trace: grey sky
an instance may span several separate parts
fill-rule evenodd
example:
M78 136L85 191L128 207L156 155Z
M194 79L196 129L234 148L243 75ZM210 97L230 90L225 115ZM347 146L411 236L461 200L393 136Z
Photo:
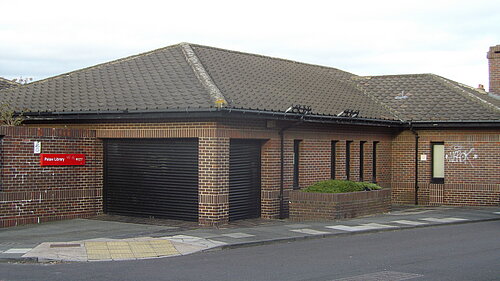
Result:
M187 42L277 57L338 68L360 75L372 75L422 73L434 73L473 86L481 83L488 87L488 71L486 55L489 46L500 44L500 4L499 0L455 1L434 0L406 1L313 1L260 1L196 1L106 1L102 0L70 1L4 1L0 6L0 75L7 78L30 77L41 79L115 59L182 42Z

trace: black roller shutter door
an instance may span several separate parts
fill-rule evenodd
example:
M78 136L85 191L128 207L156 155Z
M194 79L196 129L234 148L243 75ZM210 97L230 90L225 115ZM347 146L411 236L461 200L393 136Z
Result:
M230 140L230 163L229 186L229 219L233 220L255 218L260 217L260 194L261 190L260 171L260 162L261 142L254 140Z
M198 221L198 139L111 139L105 141L105 179L104 202L105 212L113 214L174 219L194 221Z

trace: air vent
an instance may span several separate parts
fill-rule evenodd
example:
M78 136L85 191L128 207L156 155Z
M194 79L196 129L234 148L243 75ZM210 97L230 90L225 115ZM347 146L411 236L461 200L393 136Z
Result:
M407 99L408 97L405 93L404 89L402 92L395 97L396 100L400 100Z

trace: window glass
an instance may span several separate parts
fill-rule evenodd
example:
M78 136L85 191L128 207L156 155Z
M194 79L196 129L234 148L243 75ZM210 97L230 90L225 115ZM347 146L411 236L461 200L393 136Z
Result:
M336 177L336 146L338 141L334 140L335 141L331 141L331 179L335 179Z
M433 174L435 178L443 178L444 176L444 145L434 145L433 166Z
M372 160L372 182L376 183L377 181L377 149L378 141L374 141L373 143Z
M433 144L432 147L432 175L433 179L444 179L444 159L445 161L444 154L444 144Z
M349 180L350 180L350 149L352 141L346 141L346 152L345 163L346 179Z
M294 189L298 189L299 187L299 169L300 161L299 163L300 157L300 146L301 140L294 140L294 159L293 157L294 168L293 173L294 171L293 178L293 187Z
M364 143L365 145L366 141L361 141L360 144L359 165L359 181L364 181Z

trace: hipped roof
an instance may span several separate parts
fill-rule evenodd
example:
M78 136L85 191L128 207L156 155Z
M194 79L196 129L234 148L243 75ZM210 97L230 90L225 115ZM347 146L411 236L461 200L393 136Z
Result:
M300 104L312 107L311 115L326 116L336 116L346 110L360 111L358 117L381 120L424 121L499 121L500 109L496 102L480 91L442 77L431 74L379 76L363 77L334 68L186 43L182 43L60 75L25 85L0 91L0 99L18 110L27 108L29 112L49 114L74 113L78 114L116 112L126 114L136 112L183 112L187 110L209 110L220 106L224 109L249 109L267 112L284 112L292 105Z

